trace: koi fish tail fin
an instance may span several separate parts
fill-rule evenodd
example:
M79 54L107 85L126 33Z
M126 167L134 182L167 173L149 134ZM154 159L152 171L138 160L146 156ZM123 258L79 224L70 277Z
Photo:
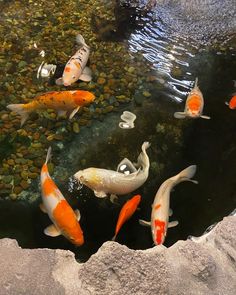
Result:
M186 117L186 113L184 112L175 112L174 115L175 118L180 119L184 119Z
M139 154L137 162L137 167L148 168L149 170L149 159L147 155L146 151L150 146L151 144L148 142L144 142L142 145L142 152Z
M85 41L82 35L80 34L79 33L76 37L76 42L78 45L82 45L88 47L89 47L85 42Z
M7 108L14 112L15 112L21 116L21 127L22 127L24 123L25 123L28 118L31 111L30 110L25 108L25 104L9 104L11 105L7 105Z
M194 88L197 88L198 86L198 77L196 77L194 85Z
M114 241L116 240L117 235L115 234L111 240Z
M52 155L52 150L51 145L48 149L46 159L45 164L47 164Z
M178 182L186 181L190 181L197 184L198 182L194 180L190 179L195 175L197 167L196 165L192 165L188 167L180 172L177 176Z

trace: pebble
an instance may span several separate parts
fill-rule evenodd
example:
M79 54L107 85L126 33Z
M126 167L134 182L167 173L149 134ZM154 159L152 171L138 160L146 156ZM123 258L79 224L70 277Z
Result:
M73 125L72 129L73 127L73 132L78 133L80 132L80 128L78 123L76 121L75 123L74 121Z
M101 85L105 84L106 83L106 79L101 77L102 78L98 78L97 83Z
M20 182L20 186L24 189L27 189L29 187L29 183L25 180L23 180Z

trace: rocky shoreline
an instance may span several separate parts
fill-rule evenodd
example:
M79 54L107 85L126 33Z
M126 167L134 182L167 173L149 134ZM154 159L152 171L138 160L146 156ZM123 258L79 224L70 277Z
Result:
M97 253L93 255L86 263L77 263L72 252L63 250L39 249L28 250L20 248L15 240L7 239L0 240L0 263L2 272L0 280L1 284L1 294L7 295L32 294L50 294L109 295L134 294L141 295L166 294L193 295L218 294L231 295L235 294L236 284L236 240L235 236L236 226L236 216L230 216L225 218L215 226L211 232L194 241L193 240L179 241L169 248L159 246L146 250L132 250L115 242L105 242Z

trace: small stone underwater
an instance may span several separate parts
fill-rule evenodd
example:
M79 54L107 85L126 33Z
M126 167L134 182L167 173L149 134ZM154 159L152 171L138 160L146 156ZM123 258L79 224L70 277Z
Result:
M207 45L193 38L169 33L162 21L147 12L143 13L132 8L129 17L130 25L127 29L127 34L119 35L115 31L125 29L114 15L113 3L102 5L100 1L69 1L70 5L60 1L49 3L42 1L4 2L0 3L3 18L0 22L0 33L4 38L0 56L1 79L0 124L0 237L16 237L20 246L30 248L54 248L71 249L79 260L86 260L105 242L116 236L116 241L133 249L144 249L152 247L155 239L168 246L189 236L198 236L209 226L230 213L236 206L234 167L236 167L235 126L235 49L235 40L230 38L219 44ZM54 218L51 210L54 205L46 203L46 215L38 207L42 203L41 190L50 195L54 186L44 189L41 173L50 146L52 150L52 158L47 163L48 173L61 193L72 209L64 219L67 227L67 220L78 222L83 232L83 240L77 248L60 234L58 221L54 227L49 227ZM152 206L156 194L163 183L188 167L192 167L191 173L183 178L186 182L175 187L170 193L170 205L159 203L155 205L157 210L167 206L155 222L157 231L152 240L151 230L140 225L140 220L147 225L151 219ZM98 177L98 169L86 174L80 175L75 182L74 174L92 167L103 170L102 178L96 181L104 186L99 190L94 183ZM118 218L123 206L131 208L121 223L119 233L115 233ZM166 235L164 240L163 222L174 228L165 229ZM127 203L137 194L141 200ZM127 178L132 189L125 190ZM199 184L190 184L192 176ZM142 177L140 182L133 184L137 177ZM119 175L118 188L113 189ZM133 16L137 14L139 19L134 23ZM144 162L143 153L148 157ZM79 210L74 216L73 210Z

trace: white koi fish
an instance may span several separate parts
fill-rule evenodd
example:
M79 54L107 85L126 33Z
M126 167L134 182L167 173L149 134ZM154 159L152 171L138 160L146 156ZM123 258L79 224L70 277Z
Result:
M178 225L178 221L169 222L169 218L172 214L170 207L169 209L170 197L170 193L173 187L179 183L185 181L190 181L194 183L199 183L196 181L191 179L194 175L196 171L197 165L192 165L185 169L175 176L172 177L163 182L156 194L153 204L152 203L151 221L149 222L143 220L139 220L140 224L147 226L151 226L152 237L155 245L159 245L163 244L165 239L168 228L173 227Z
M74 176L78 181L93 190L95 195L99 198L103 198L107 196L107 194L122 195L127 194L135 190L139 187L144 184L148 176L149 170L150 165L148 156L145 150L150 146L150 142L144 142L142 146L142 151L139 156L137 165L138 169L134 168L135 164L133 164L127 159L122 160L118 166L118 171L108 170L104 169L96 168L86 168L88 169L78 171ZM131 172L130 174L129 171L124 171L124 173L118 172L123 170L121 169L128 166Z
M84 242L83 233L79 223L80 215L79 209L74 212L50 176L48 170L47 163L50 157L51 151L51 147L48 150L46 161L42 167L41 172L41 179L42 199L43 203L39 206L44 213L47 213L53 224L44 229L44 233L49 236L54 237L61 235L65 236L69 241L77 246L81 246Z
M56 80L56 84L59 85L69 86L75 82L79 79L83 81L87 82L91 81L92 77L91 76L91 70L87 67L86 66L89 56L90 52L90 48L89 47L85 42L84 38L79 33L76 38L77 43L81 45L81 46L77 52L70 58L65 67L62 77Z
M174 113L174 117L179 119L183 119L186 117L194 118L198 118L200 117L206 119L210 119L210 117L208 116L202 115L204 104L204 99L202 93L199 88L198 85L198 78L196 78L194 87L191 91L188 96L185 104L185 108L184 112L176 112Z

